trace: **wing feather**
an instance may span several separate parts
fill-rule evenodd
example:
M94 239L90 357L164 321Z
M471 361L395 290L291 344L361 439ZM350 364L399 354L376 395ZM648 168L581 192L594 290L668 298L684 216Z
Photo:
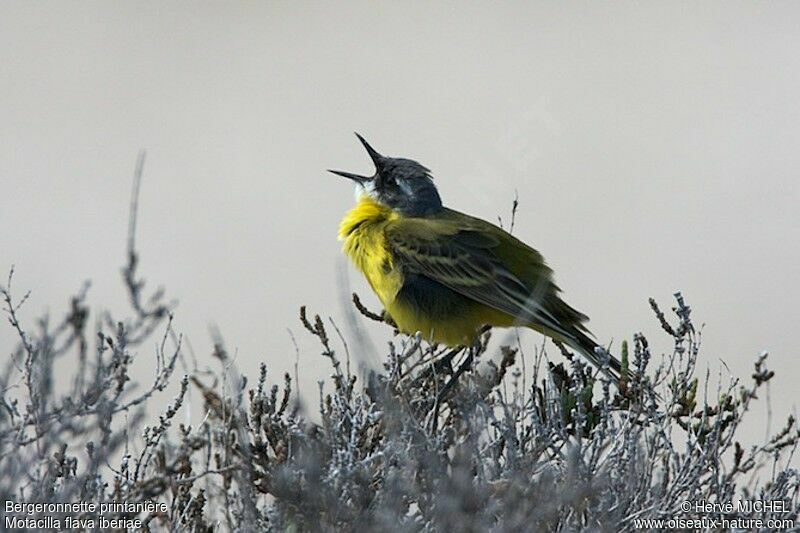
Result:
M507 267L498 254L498 248L506 235L493 233L503 231L480 220L493 231L467 224L461 219L458 226L447 220L427 219L398 219L387 225L385 232L387 246L403 267L411 272L426 276L473 300L516 317L521 323L534 322L568 338L572 335L563 327L545 304L552 299L558 289L551 280L550 273L539 253L523 244L523 249L515 249L514 253L523 253L529 257L520 258L531 267L526 269L528 275L524 281ZM539 274L531 277L530 272Z

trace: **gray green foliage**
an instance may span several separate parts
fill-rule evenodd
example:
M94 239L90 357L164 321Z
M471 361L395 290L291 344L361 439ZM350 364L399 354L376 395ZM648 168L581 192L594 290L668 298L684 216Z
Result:
M143 305L134 252L128 259L126 282L132 297L133 317L118 322L106 317L89 336L84 290L73 299L70 313L58 322L44 318L29 332L21 322L9 281L2 292L9 323L20 340L0 379L0 497L20 501L165 501L171 511L143 517L152 530L375 530L631 530L636 518L683 516L680 506L684 500L729 501L738 497L787 500L792 513L772 517L797 520L799 475L788 463L798 443L798 428L791 416L784 429L762 446L746 446L737 440L737 429L761 387L775 377L760 355L749 386L733 380L718 387L695 373L701 338L680 295L676 309L678 327L671 326L653 301L657 316L674 342L674 351L657 364L645 337L635 334L631 351L623 344L621 356L633 372L616 384L572 357L567 365L547 363L542 349L535 349L525 369L519 347L501 346L492 358L488 331L473 348L459 352L428 346L417 338L394 337L382 370L361 381L342 363L322 319L302 316L303 325L320 341L322 355L333 365L331 383L320 386L319 423L312 423L299 407L289 375L273 386L265 364L251 386L237 374L221 340L214 351L221 370L183 377L177 398L165 410L146 403L170 382L181 348L180 338L172 333L170 307L156 298ZM128 377L132 350L158 335L156 381L136 395ZM207 414L196 428L173 423L190 386L199 391ZM54 374L61 368L75 368L69 395L58 396L53 390ZM145 422L143 431L128 431Z
M701 336L681 295L676 293L673 322L650 300L657 319L672 342L670 354L653 354L648 340L638 333L619 350L626 372L616 383L561 347L557 365L549 362L543 348L492 342L489 330L473 346L459 351L428 345L417 337L393 336L378 371L361 378L352 373L344 341L335 325L301 311L301 323L316 339L333 372L329 383L321 383L316 417L302 409L288 374L276 380L264 365L253 379L240 376L220 337L215 340L216 371L184 362L187 376L175 378L176 365L185 357L182 340L172 329L172 307L159 291L146 299L134 242L134 215L123 278L131 303L130 316L120 320L102 313L90 327L85 287L72 299L69 312L58 320L48 317L24 325L19 312L26 298L16 298L11 275L0 293L10 330L19 340L0 372L0 499L31 502L166 502L168 513L141 513L145 530L316 531L632 531L638 519L698 516L681 510L684 501L730 502L740 498L785 501L787 512L765 510L752 516L798 521L800 472L791 467L800 434L793 416L779 432L762 444L740 443L741 421L768 381L781 378L766 368L766 353L758 357L749 381L697 375ZM155 344L155 379L145 390L136 389L128 374L133 361ZM190 388L202 399L202 421L191 427L176 422ZM165 407L153 400L175 380L181 384L173 401ZM369 312L355 297L359 318L386 321L382 315ZM71 374L67 393L57 392L56 375Z

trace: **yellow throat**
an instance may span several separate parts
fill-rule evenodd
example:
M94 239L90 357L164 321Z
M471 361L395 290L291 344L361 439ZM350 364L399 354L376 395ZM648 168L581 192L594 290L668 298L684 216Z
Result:
M386 308L390 307L402 285L402 276L399 270L395 269L393 259L385 245L384 228L387 223L397 219L399 215L389 208L376 202L366 195L361 195L355 206L345 214L339 225L339 239L344 241L343 251L364 275L372 288Z

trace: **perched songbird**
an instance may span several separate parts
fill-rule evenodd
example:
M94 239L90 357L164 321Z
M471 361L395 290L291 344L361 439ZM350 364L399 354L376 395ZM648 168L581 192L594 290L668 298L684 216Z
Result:
M587 318L562 300L549 268L540 253L502 229L488 222L444 207L429 170L414 160L382 156L357 134L377 169L373 176L363 176L341 171L329 171L355 181L357 203L341 220L338 237L344 241L343 250L365 276L387 312L402 332L413 334L419 331L426 340L453 346L470 344L484 325L504 327L523 326L531 328L572 347L599 367L601 355L584 324ZM620 372L620 362L610 356L609 367L615 374Z

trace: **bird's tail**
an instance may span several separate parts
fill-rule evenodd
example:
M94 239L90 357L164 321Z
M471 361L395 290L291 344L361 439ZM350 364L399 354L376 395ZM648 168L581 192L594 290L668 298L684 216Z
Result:
M552 284L550 292L543 295L533 291L530 296L530 300L537 303L535 317L527 326L548 336L561 343L568 345L579 353L600 370L607 369L612 378L619 379L623 374L629 375L619 360L610 354L590 337L584 324L589 318L572 307L558 297L558 289ZM608 362L607 368L605 364L606 357Z
M598 368L602 369L604 366L603 358L608 357L608 367L614 378L619 378L624 372L620 361L610 354L582 331L575 328L570 338L565 339L568 344L582 355ZM603 353L598 353L601 349Z

